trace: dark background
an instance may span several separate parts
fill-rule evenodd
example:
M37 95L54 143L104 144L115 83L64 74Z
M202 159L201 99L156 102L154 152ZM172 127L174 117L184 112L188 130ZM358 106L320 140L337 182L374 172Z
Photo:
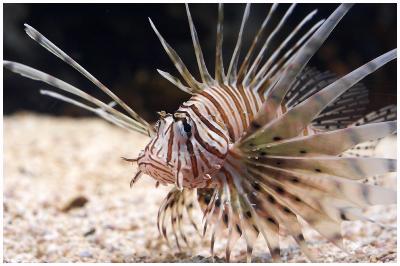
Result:
M156 111L163 110L173 112L189 96L176 88L157 73L157 68L179 76L150 26L147 17L151 17L162 35L177 52L194 75L199 76L184 5L178 4L3 4L4 16L4 59L21 62L60 78L107 102L109 101L103 93L73 69L38 45L25 34L23 23L27 23L34 27L71 56L107 86L143 117L151 121L157 118ZM338 25L332 34L308 65L324 70L330 70L340 75L345 74L366 62L396 47L396 4L359 4L354 6ZM26 110L57 115L85 116L93 114L79 108L39 94L39 89L50 88L47 84L36 82L4 70L4 115ZM214 73L214 64L217 4L190 4L192 14L210 73ZM365 79L364 82L370 90L370 111L388 104L396 103L396 63L392 62ZM245 4L225 4L224 36L224 59L227 66L235 44ZM287 24L275 40L281 41L305 15L318 7L318 12L312 23L329 16L337 6L336 4L299 4ZM270 5L253 4L245 35L245 44L240 55L244 54L267 13ZM288 8L288 4L281 4L272 20L274 26ZM272 30L269 26L267 33Z

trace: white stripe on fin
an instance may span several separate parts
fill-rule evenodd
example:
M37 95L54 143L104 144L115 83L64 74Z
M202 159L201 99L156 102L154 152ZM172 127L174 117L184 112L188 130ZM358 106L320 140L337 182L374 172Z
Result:
M282 156L286 155L291 156L310 156L319 154L332 155L338 155L358 144L367 141L382 138L396 131L396 121L375 123L331 131L303 137L294 138L274 144L268 145L261 145L254 148L250 154L263 152L269 155L277 155Z
M3 64L4 66L13 72L21 75L28 78L44 82L52 86L68 92L78 96L96 105L122 120L130 124L138 131L145 134L150 135L152 131L141 123L129 117L97 99L77 88L57 78L43 72L22 64L14 62L8 61L4 61Z
M189 94L194 94L199 91L196 91L193 89L182 84L180 80L176 77L173 76L167 72L165 72L161 70L157 69L158 73L163 77L180 89L185 92Z
M84 76L88 79L100 89L109 96L131 115L134 119L145 126L151 134L154 133L150 125L135 112L118 97L103 84L92 75L74 60L54 44L39 32L28 24L24 24L26 33L34 40L40 44L43 47L49 51L74 68Z
M301 169L305 171L318 174L321 173L357 180L370 176L384 174L388 172L396 172L396 159L376 158L349 158L328 156L314 157L295 157L273 156L267 156L265 157L251 158L247 160L249 164L257 165L258 166L267 165L276 166L285 169Z
M118 126L128 130L140 132L144 134L148 133L144 131L142 132L138 130L139 129L133 127L129 124L122 120L116 117L111 115L102 108L94 108L75 100L71 98L52 91L46 90L40 90L41 95L46 95L57 99L77 106L92 112L98 115L102 118Z
M311 123L314 118L320 114L322 110L350 88L366 76L372 73L387 63L396 58L396 48L365 64L316 93L281 116L275 119L245 140L243 144L250 147L275 141L291 138L299 135L304 128Z
M222 54L223 34L223 23L224 17L223 4L219 2L218 7L218 18L217 29L216 44L216 48L215 69L215 80L219 83L221 84L225 82L225 78L223 60Z
M268 48L272 40L282 27L285 23L286 21L292 13L296 5L294 2L288 9L284 15L281 19L279 23L269 35L267 39L258 54L252 65L249 70L244 79L244 84L248 84L250 79L251 79L256 75L259 64L260 65L261 61L265 55L266 51Z
M278 82L261 107L254 120L259 125L264 125L276 117L276 112L290 86L294 81L296 76L300 73L307 63L330 34L337 24L350 8L353 4L341 4L313 35L301 49L297 52L295 57L290 62L290 67L287 67L281 75ZM250 127L245 137L252 133L255 129Z
M230 62L227 74L228 82L232 84L232 83L236 82L237 78L237 68L239 57L240 51L242 44L242 37L245 25L248 19L250 12L250 3L247 3L244 12L240 29L238 36L237 42Z
M258 84L259 80L260 81L274 61L278 56L282 50L287 44L301 29L308 21L310 21L317 12L317 10L314 10L308 14L291 32L286 38L273 53L268 59L258 72L254 78L251 83L254 84Z
M189 71L173 48L168 44L159 32L150 18L149 17L149 21L151 25L151 26L156 34L165 50L179 72L191 88L197 91L202 91L203 89L203 85L196 80Z
M185 3L187 15L189 23L191 35L195 52L199 69L201 77L203 82L209 85L215 84L214 83L214 81L210 75L205 64L205 63L202 51L197 34L191 15L188 4L186 3Z
M243 61L239 71L238 78L238 82L241 82L247 72L250 63L250 59L258 41L265 29L278 5L277 3L274 3L271 7L269 11L267 16L263 22L260 28L254 38L250 48L249 49L245 58Z

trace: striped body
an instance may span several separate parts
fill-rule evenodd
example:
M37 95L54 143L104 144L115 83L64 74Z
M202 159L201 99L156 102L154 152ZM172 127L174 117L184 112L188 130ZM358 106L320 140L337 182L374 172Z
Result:
M241 138L264 101L263 96L245 88L237 89L228 85L211 87L194 96L189 100L181 105L174 115L163 115L156 125L156 134L138 158L138 164L142 172L152 177L164 185L176 183L176 177L182 175L183 187L194 188L215 187L220 181L212 177L224 164L229 148ZM304 130L303 135L311 134L316 131L311 125ZM281 115L286 109L283 104L277 114ZM190 132L185 131L186 122L190 128Z
M331 73L308 69L306 65L352 5L343 3L325 20L318 21L295 41L295 35L315 16L316 10L309 13L286 37L277 48L269 53L269 46L296 6L292 4L264 42L256 57L255 49L278 5L273 4L240 65L239 56L244 29L250 13L250 4L246 5L235 48L226 72L222 57L223 23L223 5L219 3L218 12L215 76L209 75L188 5L186 9L201 82L195 79L178 55L160 34L151 20L151 25L184 81L158 69L161 75L180 89L192 95L173 115L160 112L160 119L154 128L75 61L33 28L26 24L26 33L41 45L77 70L113 99L108 105L66 82L35 69L15 62L5 61L4 66L21 75L41 81L79 97L95 106L89 105L51 91L41 91L46 95L60 99L91 111L108 121L126 129L137 131L151 137L150 142L137 158L125 160L138 163L139 170L131 181L131 185L144 173L165 185L175 184L162 203L158 213L158 229L168 242L166 221L168 216L177 247L181 249L180 238L188 244L182 228L184 209L192 225L198 229L192 215L194 202L198 201L203 212L203 237L211 225L211 255L214 255L214 241L227 229L226 258L229 262L231 250L240 237L245 237L247 261L251 261L253 246L258 237L262 236L274 261L280 261L280 232L283 227L294 240L309 260L315 261L315 256L309 249L302 232L302 219L340 249L344 249L340 225L342 221L357 220L372 221L361 214L361 208L372 205L396 203L396 192L390 189L362 184L359 180L396 171L396 159L376 158L364 150L373 149L379 139L390 136L396 129L396 106L388 106L363 117L368 101L368 91L359 81L396 58L396 48L366 63L341 78L334 77ZM129 116L113 108L115 104L120 105Z

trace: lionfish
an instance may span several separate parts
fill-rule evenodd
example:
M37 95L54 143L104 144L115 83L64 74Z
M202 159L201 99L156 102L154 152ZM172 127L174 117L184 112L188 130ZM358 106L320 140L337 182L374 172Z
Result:
M247 261L251 261L253 246L259 235L264 239L273 261L281 261L279 233L283 228L296 242L308 259L315 261L315 255L308 247L302 232L304 228L299 221L304 221L329 241L344 250L340 226L342 221L357 220L372 221L362 215L361 208L372 205L396 203L396 191L360 182L364 178L396 171L396 159L372 158L371 151L379 139L394 133L396 129L396 106L388 106L364 117L360 115L366 108L368 91L359 81L397 57L395 48L340 78L328 71L322 72L305 66L352 5L343 3L329 17L314 24L296 41L295 36L315 16L316 10L308 14L264 60L274 38L284 26L296 5L291 5L264 42L255 57L255 50L278 5L273 4L239 66L243 35L250 13L250 4L246 5L233 54L226 71L222 58L224 5L219 3L214 78L207 69L188 5L185 5L201 81L197 80L189 71L175 50L166 42L150 19L150 23L165 50L185 82L166 72L157 70L163 77L191 96L174 114L159 112L160 118L154 127L143 119L105 86L75 61L31 26L25 24L26 33L42 46L78 71L114 100L109 104L104 103L62 80L20 63L5 61L4 66L14 72L73 94L92 104L96 107L48 90L40 92L89 110L115 125L150 136L151 140L137 158L126 160L138 163L138 172L131 181L131 185L144 174L153 177L161 185L174 185L159 209L157 222L160 233L168 240L166 219L170 218L171 227L177 246L181 248L180 241L189 242L182 229L183 213L199 232L193 217L193 207L197 201L203 213L203 237L211 225L211 253L214 258L214 242L223 231L226 237L226 258L229 262L232 249L239 238L244 237L247 247ZM114 109L115 104L120 105L130 116ZM295 43L288 47L289 42Z

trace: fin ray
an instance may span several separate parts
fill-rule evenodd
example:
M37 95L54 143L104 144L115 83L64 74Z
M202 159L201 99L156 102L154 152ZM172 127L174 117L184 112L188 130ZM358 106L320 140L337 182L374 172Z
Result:
M124 109L136 120L151 131L150 125L135 112L127 105L117 96L79 64L59 48L39 32L28 24L24 24L26 33L34 40L40 44L43 47L66 63L75 69L79 72L110 97Z
M214 82L207 69L204 59L201 47L199 41L198 37L192 18L189 8L188 4L186 2L185 4L186 10L190 28L191 35L198 65L201 77L203 82L211 86Z

